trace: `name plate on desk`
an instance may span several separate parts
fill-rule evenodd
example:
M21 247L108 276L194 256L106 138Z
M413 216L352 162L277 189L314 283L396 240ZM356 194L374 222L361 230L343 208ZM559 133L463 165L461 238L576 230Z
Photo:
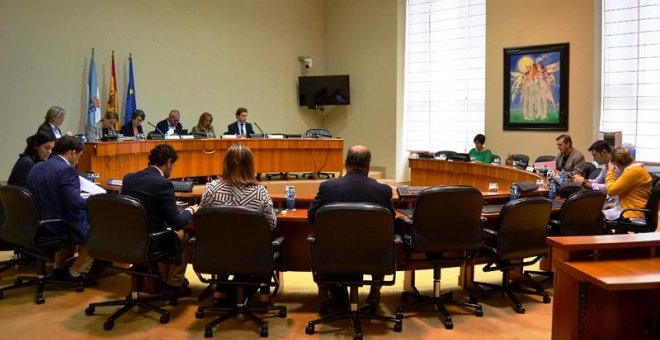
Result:
M268 138L271 139L283 139L284 137L284 135L280 134L272 134L268 135Z
M226 139L235 139L239 138L235 135L229 134L225 134L221 135L221 138Z
M180 138L183 139L194 139L195 137L196 136L189 134L185 134L187 135L180 135Z
M166 134L165 139L169 140L172 139L180 139L179 135L167 135Z

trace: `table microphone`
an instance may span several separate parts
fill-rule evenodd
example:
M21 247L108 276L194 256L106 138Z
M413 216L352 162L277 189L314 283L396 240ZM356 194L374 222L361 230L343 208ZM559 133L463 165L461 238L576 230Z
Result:
M253 122L253 123L258 129L261 133L264 138L267 138L267 136L264 132L256 122Z
M156 126L149 121L147 122L150 126L154 127L157 132L164 136L165 136L165 133L164 133Z

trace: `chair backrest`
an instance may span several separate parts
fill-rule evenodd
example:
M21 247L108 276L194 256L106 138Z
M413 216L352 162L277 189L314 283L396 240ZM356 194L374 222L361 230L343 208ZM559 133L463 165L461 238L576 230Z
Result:
M570 196L563 204L559 213L560 229L560 235L565 236L592 235L598 235L603 234L603 212L602 214L603 205L606 199L606 194L600 191L592 190L582 190Z
M5 217L0 231L2 239L12 244L28 250L39 251L35 244L35 240L40 224L40 216L34 199L32 195L27 189L16 186L9 185L0 187L0 197L4 211Z
M363 203L332 203L322 207L317 211L314 229L315 239L312 263L314 276L321 275L359 275L363 274L382 275L390 275L395 273L394 221L393 217L388 209L377 204Z
M530 198L523 198L508 202L502 208L500 214L497 242L498 254L497 256L498 260L505 261L541 255L547 253L546 235L547 225L549 221L552 205L551 201L544 198L536 197Z
M590 162L586 162L582 170L582 176L585 178L590 178L592 172L596 170L597 169L595 165L594 164Z
M448 150L440 150L442 151L438 151L433 155L437 157L438 157L442 155L445 155L448 160L451 156L453 156L457 154L457 152Z
M304 134L303 137L306 138L328 138L332 137L332 135L327 129L323 129L316 128L312 129L308 129Z
M201 273L244 275L253 275L263 277L269 277L273 275L274 266L272 240L267 219L263 212L245 207L229 206L206 207L198 211L193 218L196 241L192 263L195 271Z
M90 197L87 201L87 208L91 227L87 246L89 254L95 259L131 263L135 265L148 266L152 265L149 260L150 246L150 224L143 206L140 201L130 196L114 194L99 194Z
M585 178L590 179L596 179L599 175L602 170L602 168L600 167L596 167L586 176L584 176Z
M514 161L516 167L522 169L524 169L528 166L529 162L529 158L527 155L521 154L512 154L510 155L509 155L506 161L507 166L508 165L514 165Z
M554 161L556 158L556 156L546 155L540 155L542 156L538 156L534 162L535 163L541 162L545 162Z
M420 193L417 199L413 213L412 238L413 252L439 252L457 250L477 250L483 245L483 228L481 222L481 215L484 202L482 193L475 188L467 186L439 186L426 189Z
M658 213L660 201L660 176L656 175L652 175L653 177L652 185L652 189L648 200L645 208L650 210L645 213L645 218L647 226L651 229L655 230L653 227L657 228L658 222Z

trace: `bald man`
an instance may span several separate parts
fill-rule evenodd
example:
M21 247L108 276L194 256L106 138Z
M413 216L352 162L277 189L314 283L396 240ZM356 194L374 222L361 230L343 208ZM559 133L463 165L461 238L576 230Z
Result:
M362 145L351 146L347 153L345 163L347 174L340 178L322 182L318 192L312 204L308 210L308 221L314 225L316 211L326 204L338 202L362 202L379 204L389 209L394 218L395 212L392 201L392 188L373 179L368 177L371 157L371 153L367 147ZM348 306L348 292L346 286L319 286L319 294L322 299L328 299L328 288L336 307L341 308ZM380 298L380 286L372 284L367 301L374 309L378 306Z

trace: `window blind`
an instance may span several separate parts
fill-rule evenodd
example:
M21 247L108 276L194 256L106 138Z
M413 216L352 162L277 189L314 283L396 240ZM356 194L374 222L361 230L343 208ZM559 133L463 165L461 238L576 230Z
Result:
M636 148L636 158L641 161L660 162L660 0L603 0L602 13L602 95L600 128L604 131L622 131L623 142L634 144Z
M406 150L427 150L431 151L446 150L465 152L473 147L473 139L476 134L484 132L485 100L485 62L486 0L408 0L407 6L405 80L404 91L404 138Z

